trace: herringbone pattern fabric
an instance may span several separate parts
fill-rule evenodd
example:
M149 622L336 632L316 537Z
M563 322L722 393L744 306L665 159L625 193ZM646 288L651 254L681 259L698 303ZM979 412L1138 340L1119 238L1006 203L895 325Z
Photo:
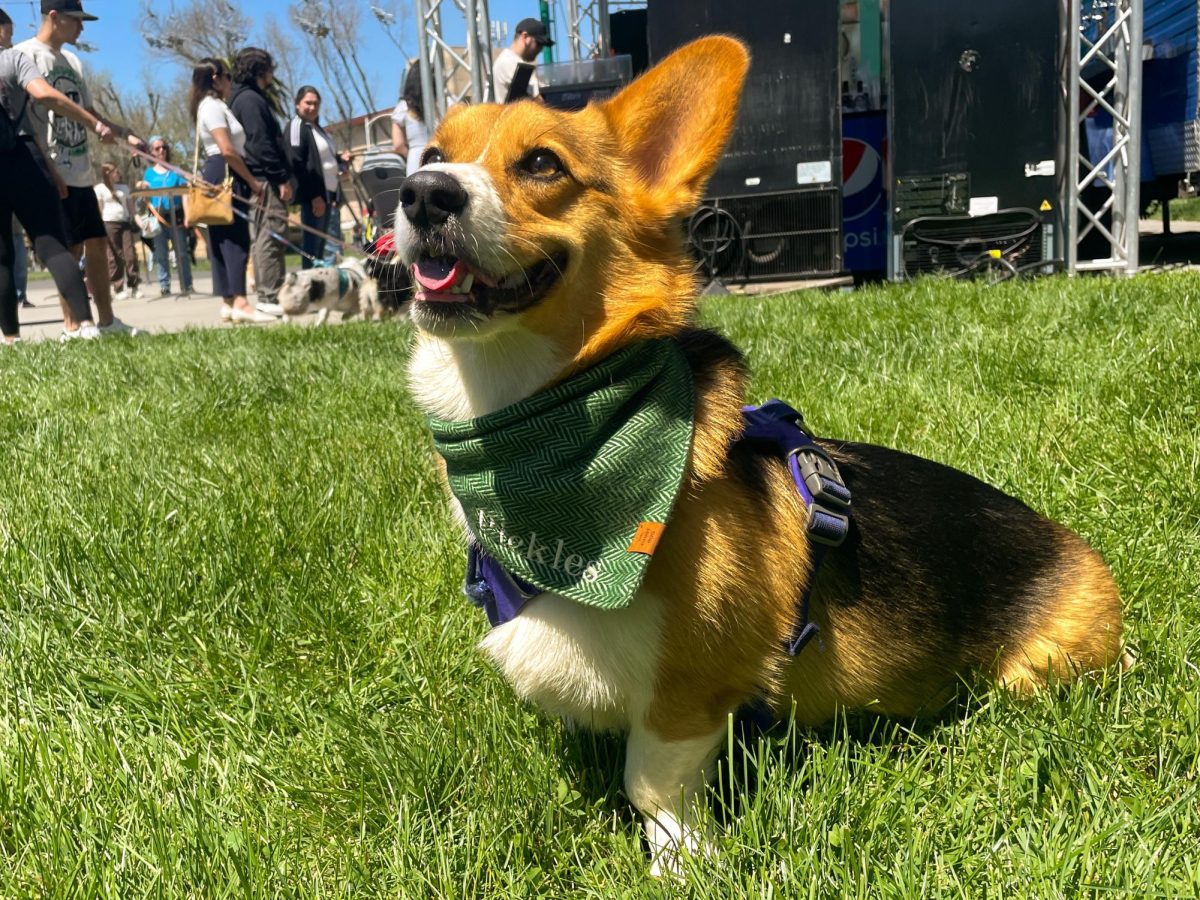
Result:
M544 590L553 591L581 603L604 608L626 607L640 584L651 556L628 549L642 522L667 523L691 446L694 399L690 368L678 345L668 340L652 340L628 347L571 379L485 417L466 421L429 420L436 448L446 462L450 488L463 507L477 541L511 572Z

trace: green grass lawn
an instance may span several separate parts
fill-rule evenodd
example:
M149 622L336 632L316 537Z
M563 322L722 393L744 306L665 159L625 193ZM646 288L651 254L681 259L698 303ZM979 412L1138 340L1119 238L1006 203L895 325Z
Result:
M1184 221L1193 221L1200 220L1200 197L1175 199L1169 201L1170 205L1170 213L1173 220ZM1161 215L1160 202L1156 201L1151 207L1147 214L1147 218L1160 219Z
M487 624L459 595L463 551L445 513L422 423L403 385L408 336L404 327L357 325L324 329L215 330L85 346L27 345L0 355L0 687L0 897L348 897L1179 897L1200 895L1200 278L1184 273L1121 280L1063 279L991 287L934 282L845 294L709 300L701 316L748 351L757 399L780 395L802 409L818 433L887 444L939 459L993 482L1084 534L1114 566L1141 664L1131 673L1025 702L997 694L964 719L916 727L857 716L820 732L778 730L733 754L734 801L714 858L693 861L686 889L649 880L635 821L621 792L621 742L575 734L519 701L473 649Z
M1180 220L1200 220L1200 198L1172 200L1170 207L1172 216Z

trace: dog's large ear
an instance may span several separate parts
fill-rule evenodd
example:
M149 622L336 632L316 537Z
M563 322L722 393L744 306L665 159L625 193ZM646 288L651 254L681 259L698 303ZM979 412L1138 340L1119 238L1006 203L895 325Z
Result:
M699 39L674 52L606 103L603 107L619 138L625 156L630 160L641 183L674 214L689 214L701 197L706 183L719 162L734 124L749 63L749 55L743 43L730 37L714 36Z

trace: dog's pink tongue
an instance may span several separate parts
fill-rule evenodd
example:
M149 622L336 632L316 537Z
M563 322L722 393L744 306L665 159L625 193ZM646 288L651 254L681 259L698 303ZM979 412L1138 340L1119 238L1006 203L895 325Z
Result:
M415 277L419 284L428 291L443 292L454 286L468 275L466 266L460 259L444 257L435 259L429 258L419 260L413 267Z

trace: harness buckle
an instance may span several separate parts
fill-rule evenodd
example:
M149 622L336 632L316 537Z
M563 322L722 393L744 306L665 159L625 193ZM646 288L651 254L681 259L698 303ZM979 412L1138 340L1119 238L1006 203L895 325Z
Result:
M812 574L798 601L798 615L793 632L785 646L790 656L797 656L820 630L809 614L809 604L814 579L829 548L840 546L848 536L851 510L851 494L833 460L815 441L804 425L803 415L781 400L771 399L759 406L743 406L745 425L742 439L770 445L781 458L785 459L796 489L808 511L807 535L812 545Z
M827 546L836 547L843 543L848 533L851 496L835 464L823 450L813 443L793 450L791 455L793 474L804 485L811 497L807 529L810 539Z

